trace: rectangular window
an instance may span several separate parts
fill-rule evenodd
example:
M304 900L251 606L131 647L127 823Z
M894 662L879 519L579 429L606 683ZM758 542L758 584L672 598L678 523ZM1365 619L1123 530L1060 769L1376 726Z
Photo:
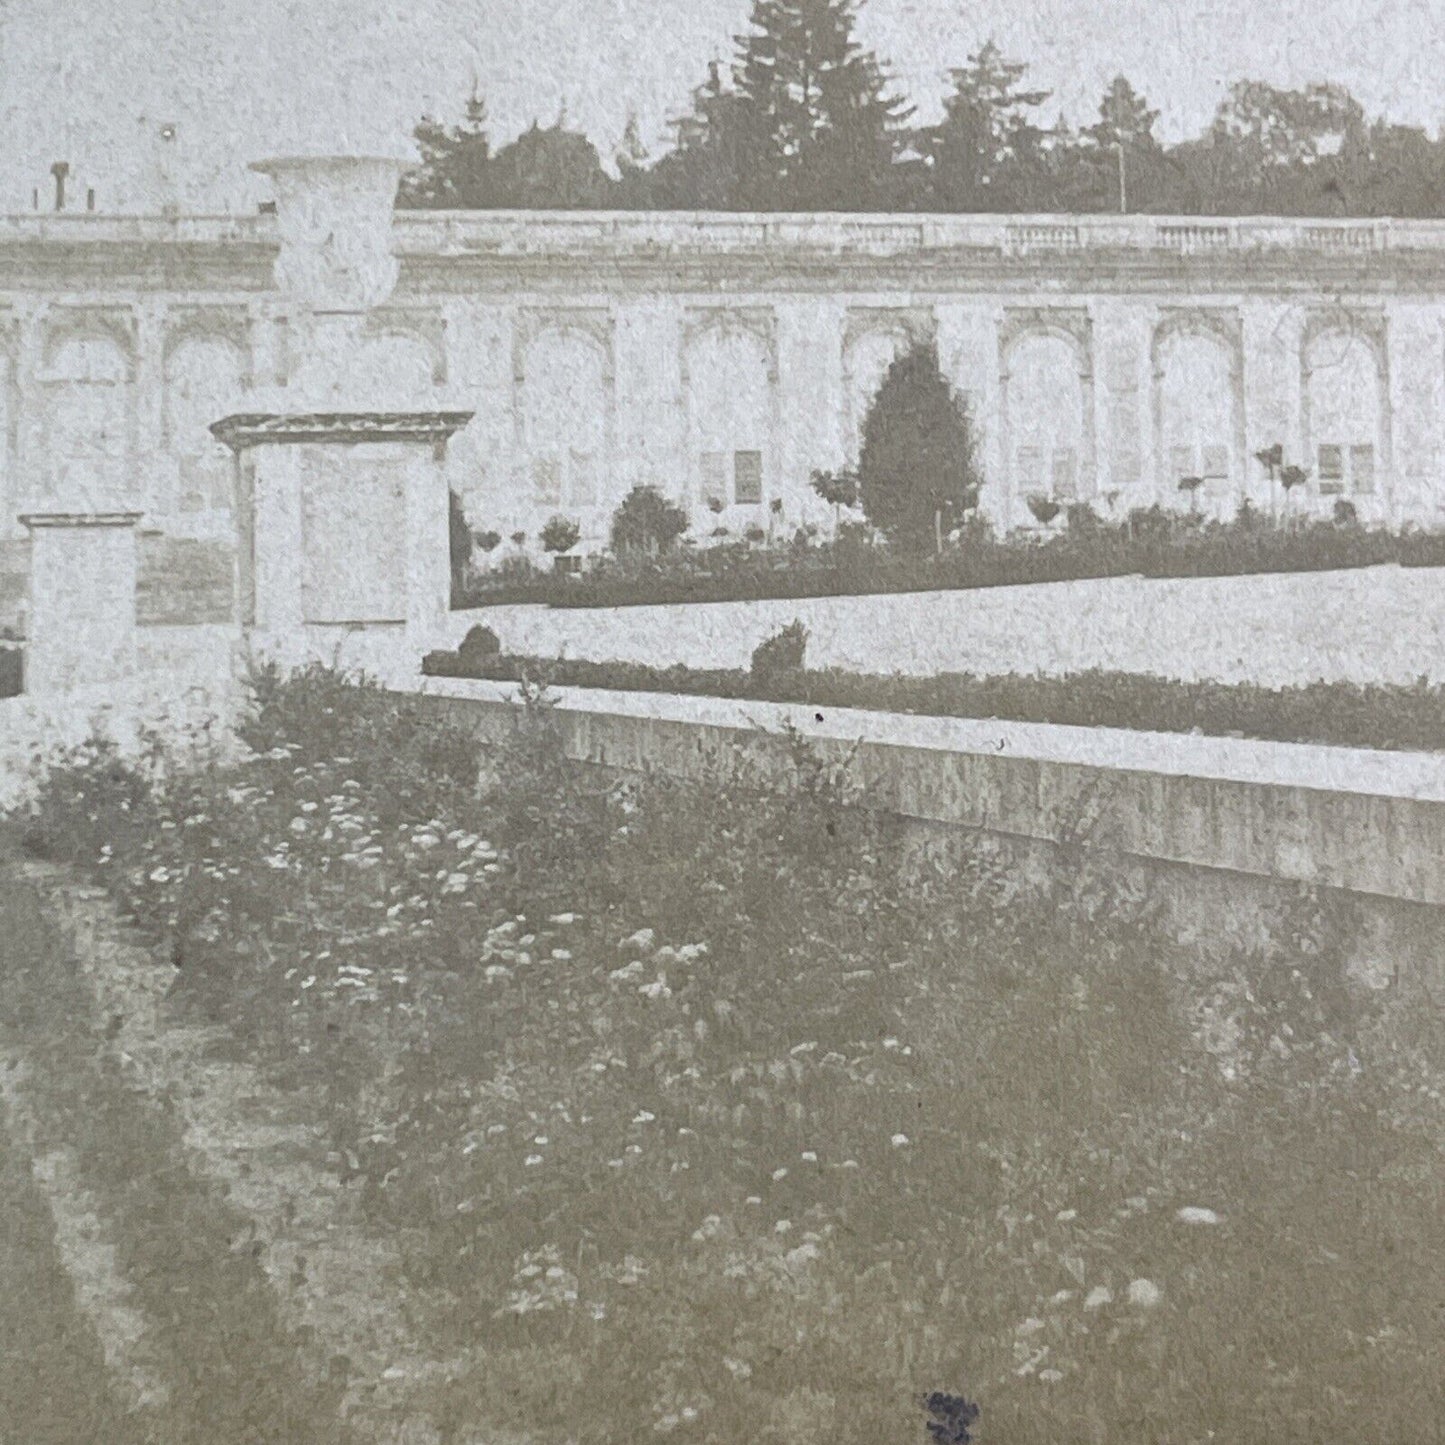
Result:
M1041 493L1043 485L1042 455L1039 449L1032 447L1020 447L1017 454L1016 465L1018 489L1024 494Z
M1323 495L1335 495L1344 491L1344 450L1339 444L1320 444L1317 451L1319 492Z
M724 452L703 452L700 461L700 477L701 497L704 504L715 502L726 505L728 498L727 473L727 457Z
M1055 450L1052 460L1052 480L1053 496L1059 500L1073 500L1076 495L1075 451L1069 447Z
M1169 470L1171 480L1176 484L1182 479L1196 474L1194 470L1195 460L1193 448L1188 446L1172 446L1169 451Z
M1218 445L1211 445L1203 447L1203 464L1201 474L1207 481L1227 481L1229 476L1229 448Z
M561 502L561 468L559 459L554 453L533 457L533 486L535 499L538 504L544 506L558 506Z
M744 450L734 453L734 468L735 498L738 504L760 504L763 498L762 475L762 453L758 451Z
M1375 483L1374 446L1369 444L1361 444L1350 447L1350 458L1352 489L1356 495L1369 496L1374 495Z

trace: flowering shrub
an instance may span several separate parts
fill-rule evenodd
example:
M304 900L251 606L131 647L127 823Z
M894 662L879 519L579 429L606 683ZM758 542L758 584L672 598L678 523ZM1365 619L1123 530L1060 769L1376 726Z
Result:
M336 1168L355 1183L372 1226L399 1242L418 1347L464 1367L436 1404L439 1435L477 1429L589 1444L663 1435L696 1442L1067 1441L1318 1440L1348 1433L1367 1410L1373 1439L1424 1442L1445 1401L1436 1369L1441 1324L1430 1265L1441 1170L1439 1019L1386 1028L1391 1011L1345 973L1350 919L1305 896L1252 952L1185 948L1158 929L1149 898L1080 848L1038 882L973 840L926 852L795 738L790 776L764 791L723 772L706 786L585 771L561 759L544 699L533 698L510 742L486 755L441 713L319 671L258 677L246 762L185 772L126 767L100 742L56 771L31 823L32 842L100 879L178 964L178 1000L225 1021L308 1101Z

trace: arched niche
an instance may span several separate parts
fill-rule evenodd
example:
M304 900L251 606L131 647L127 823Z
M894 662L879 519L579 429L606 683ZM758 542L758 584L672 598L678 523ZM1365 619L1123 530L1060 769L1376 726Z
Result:
M1092 497L1094 461L1094 389L1091 335L1087 314L1072 310L1028 309L1006 315L1000 338L1000 388L1006 464L1011 495L1018 497L1045 496L1064 504Z
M850 312L845 325L842 348L844 453L856 457L861 444L862 430L871 405L891 365L914 348L934 342L937 331L932 310L920 308L866 308Z
M718 308L690 316L683 351L683 389L687 410L690 497L714 512L735 506L760 511L774 493L777 461L777 345L772 313L752 308L736 311Z
M1245 475L1245 424L1242 333L1236 312L1201 308L1164 312L1155 328L1151 342L1152 404L1156 476L1165 502L1178 504L1190 495L1179 484L1186 478L1202 477L1205 498L1215 510L1222 510L1242 492Z
M1368 506L1383 497L1389 472L1391 432L1389 410L1388 357L1383 317L1339 313L1312 317L1305 325L1301 345L1301 427L1312 494L1324 501L1347 499Z
M41 473L47 502L66 509L103 510L133 503L140 492L134 466L134 387L136 367L134 331L127 319L104 313L75 312L50 319L42 343L43 447Z
M233 460L229 449L209 431L213 422L241 410L251 383L249 354L232 333L195 328L174 337L167 346L164 361L164 437L166 450L176 461L178 494L170 501L183 514L227 510L232 507Z
M610 324L599 326L595 319L576 321L559 317L529 327L517 350L515 366L517 437L526 488L535 507L544 512L559 512L595 524L597 513L615 503L611 483L614 380Z

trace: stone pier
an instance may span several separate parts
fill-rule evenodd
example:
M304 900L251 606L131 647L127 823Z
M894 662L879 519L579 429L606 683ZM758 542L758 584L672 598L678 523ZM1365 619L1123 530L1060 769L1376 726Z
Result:
M290 301L290 360L282 410L232 414L213 423L210 431L236 455L242 618L255 651L289 664L316 659L388 674L413 672L428 640L435 637L449 604L450 576L447 443L471 418L470 411L406 410L394 376L365 345L369 330L396 285L399 267L393 248L392 209L402 163L385 157L286 158L257 164L276 187L279 248L274 271L276 286Z
M26 513L19 518L30 534L29 612L24 684L28 693L48 694L127 680L136 668L137 512L51 513Z

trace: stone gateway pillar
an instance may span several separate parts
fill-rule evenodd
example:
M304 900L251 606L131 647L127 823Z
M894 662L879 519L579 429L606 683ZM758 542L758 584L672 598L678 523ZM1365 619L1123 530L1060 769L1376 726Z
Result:
M291 666L314 659L364 669L383 677L414 675L448 608L450 588L449 507L444 463L447 443L473 413L391 409L385 372L367 367L366 317L389 297L399 274L392 243L393 204L403 162L377 157L318 157L270 161L256 165L275 185L280 249L274 271L278 287L293 304L294 367L286 389L286 410L223 417L210 428L236 455L242 618L254 651Z
M24 689L29 693L45 694L122 681L134 675L136 664L137 512L93 512L89 513L29 513L18 518L30 533L31 559Z

